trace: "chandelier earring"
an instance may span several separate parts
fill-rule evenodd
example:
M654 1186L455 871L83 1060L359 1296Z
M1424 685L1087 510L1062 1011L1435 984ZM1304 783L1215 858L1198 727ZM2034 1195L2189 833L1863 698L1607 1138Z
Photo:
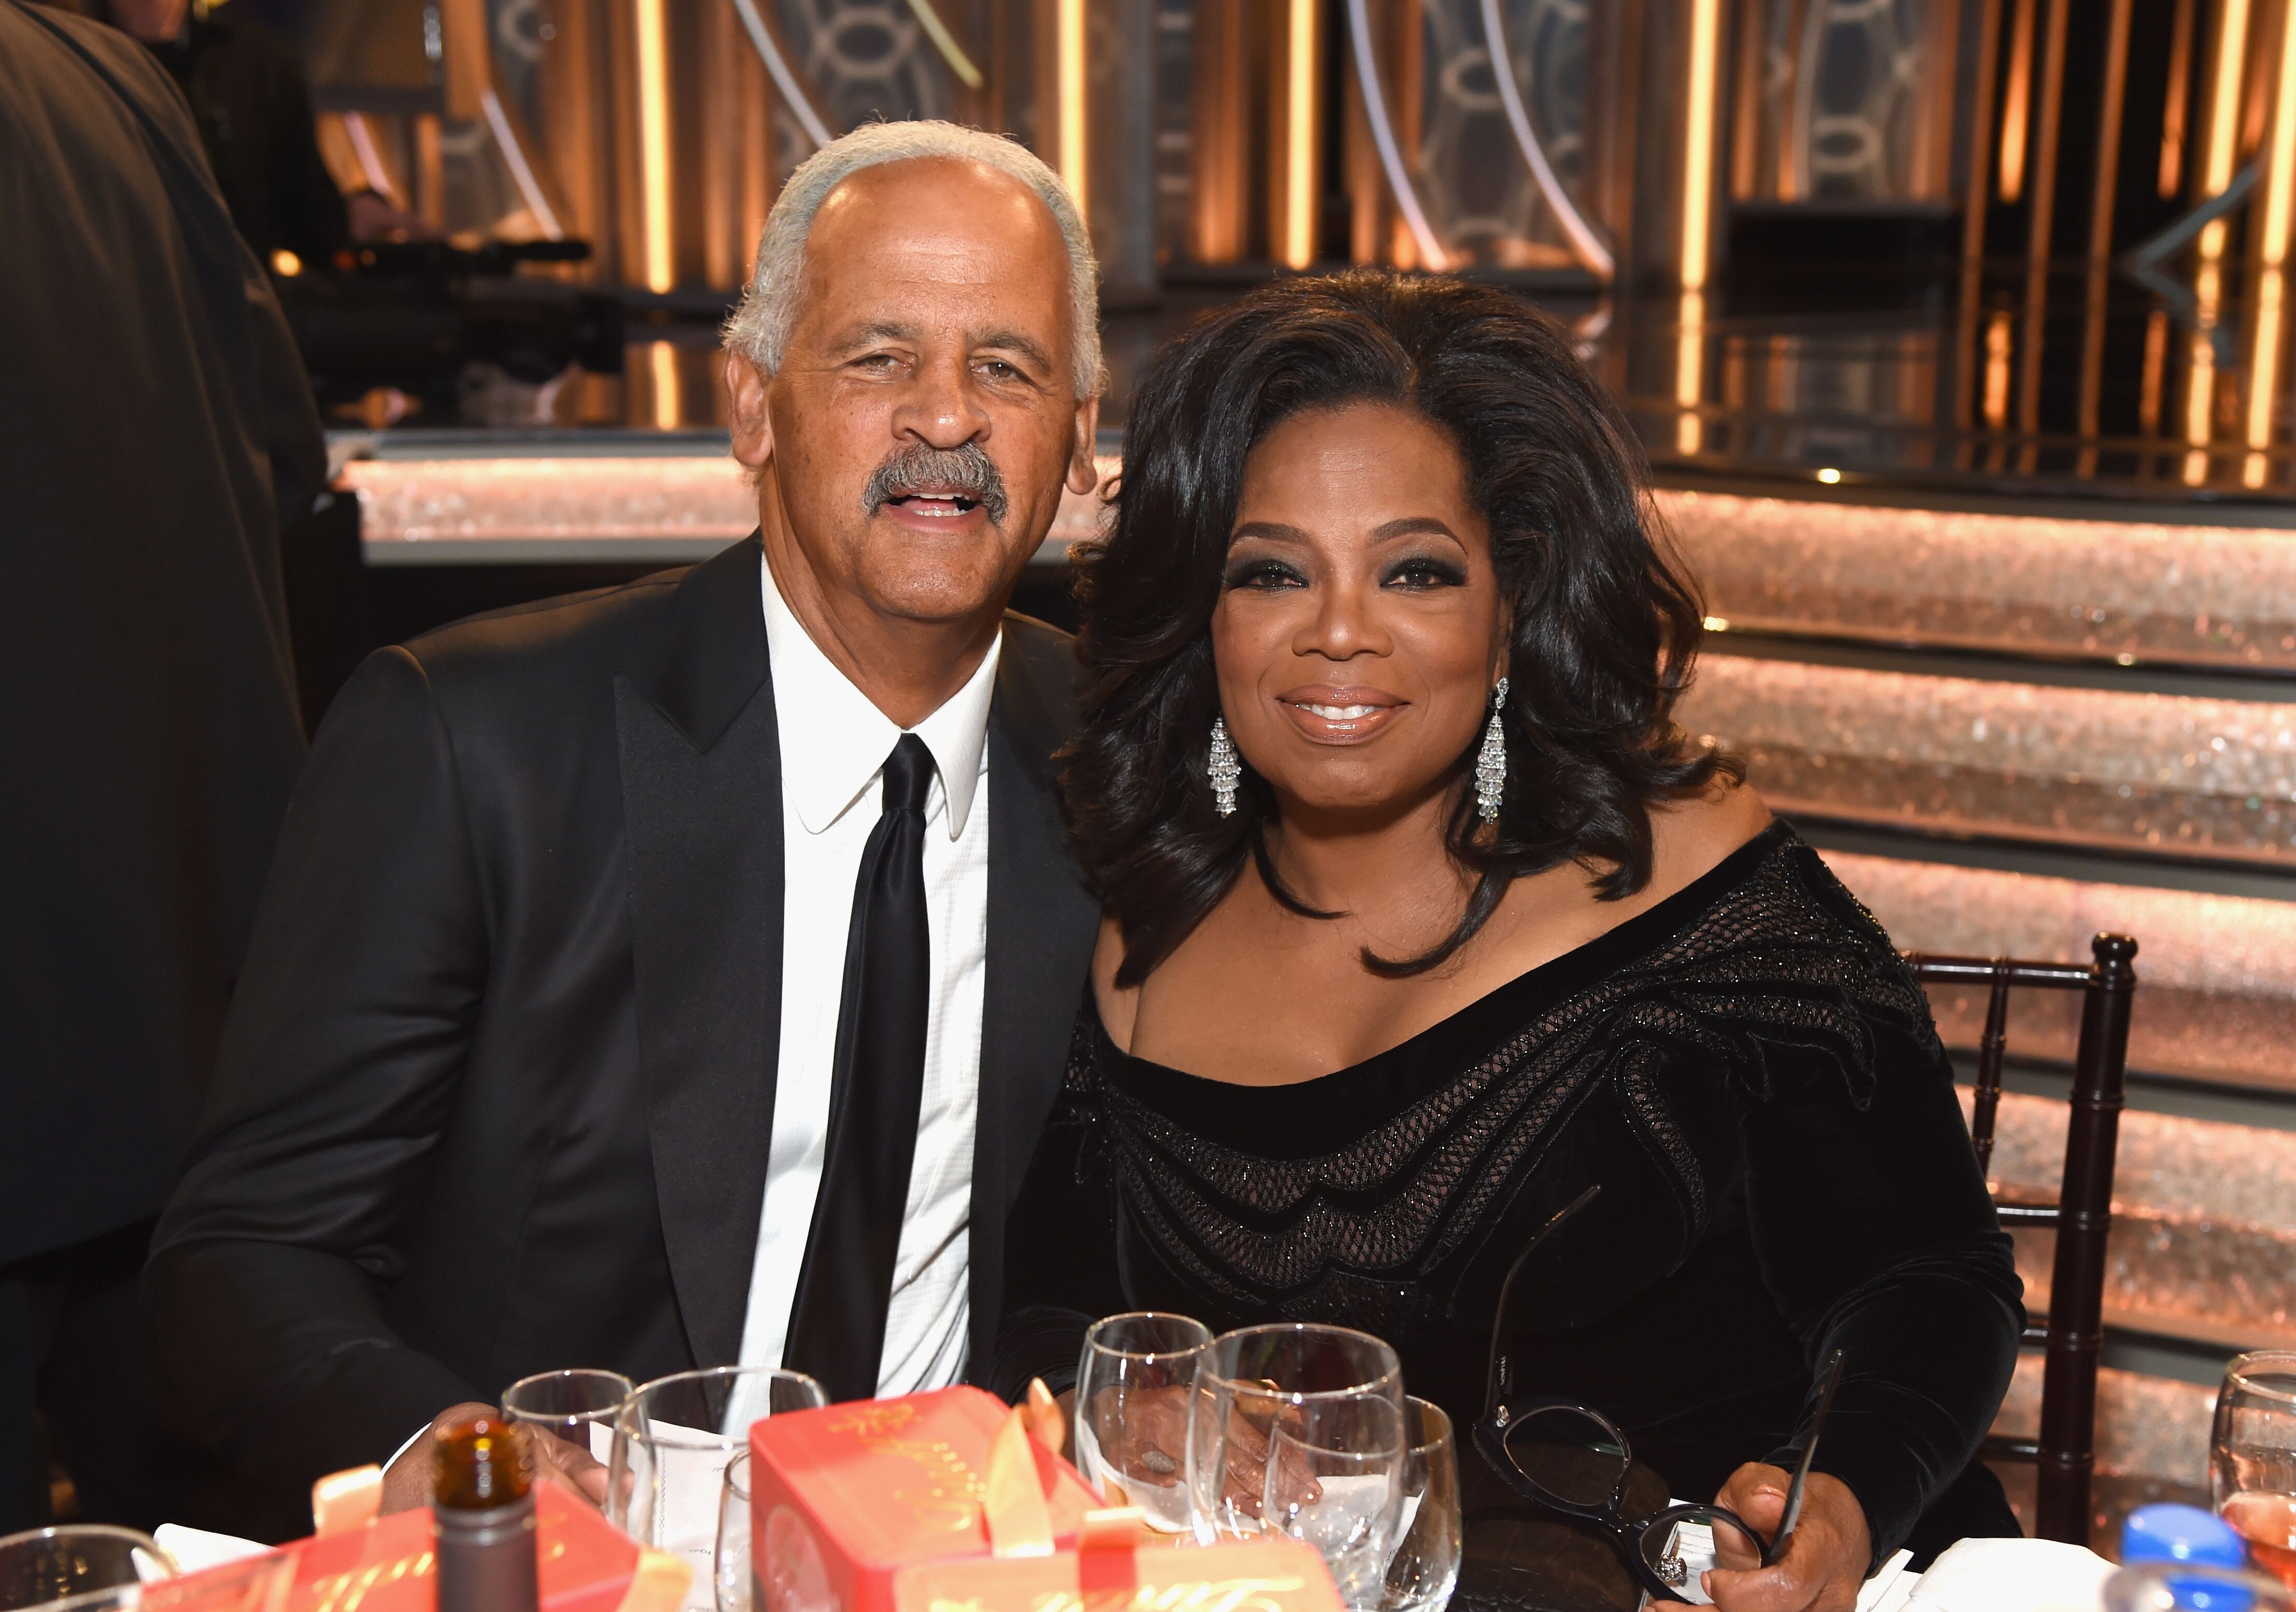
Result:
M1506 755L1505 737L1500 716L1508 691L1508 679L1503 676L1494 689L1491 709L1476 763L1475 780L1479 819L1487 824L1497 820L1506 773Z
M1238 754L1226 729L1223 718L1216 716L1210 736L1208 772L1212 785L1216 813L1222 817L1233 816L1236 809L1236 788L1242 773Z

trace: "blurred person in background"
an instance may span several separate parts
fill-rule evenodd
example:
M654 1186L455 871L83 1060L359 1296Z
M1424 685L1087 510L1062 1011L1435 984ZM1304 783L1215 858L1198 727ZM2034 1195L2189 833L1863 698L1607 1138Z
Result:
M37 1524L50 1512L50 1456L70 1473L83 1518L152 1525L161 1503L135 1306L138 1272L209 1074L276 832L304 753L282 594L280 528L309 510L324 478L324 444L283 320L209 173L191 115L150 53L110 29L54 9L0 3L0 675L12 693L1 706L0 1017L10 1035L0 1099L9 1162L0 1173L0 1534Z
M320 153L307 76L292 45L241 8L210 6L206 0L83 0L85 12L121 29L144 44L189 99L201 143L234 222L266 267L285 250L305 265L322 265L352 242L434 234L426 224L370 189L344 195Z

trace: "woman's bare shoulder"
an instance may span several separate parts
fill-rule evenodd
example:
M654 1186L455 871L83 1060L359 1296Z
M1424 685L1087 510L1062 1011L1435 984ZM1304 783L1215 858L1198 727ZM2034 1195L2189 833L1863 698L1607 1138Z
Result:
M1121 926L1111 913L1102 920L1092 964L1092 978L1099 1011L1106 1031L1118 1047L1129 1051L1137 1016L1140 991L1137 986L1119 987L1114 978L1126 953Z
M1653 808L1651 813L1652 855L1650 894L1659 899L1693 882L1765 831L1775 819L1758 793L1747 784L1720 779L1699 795Z

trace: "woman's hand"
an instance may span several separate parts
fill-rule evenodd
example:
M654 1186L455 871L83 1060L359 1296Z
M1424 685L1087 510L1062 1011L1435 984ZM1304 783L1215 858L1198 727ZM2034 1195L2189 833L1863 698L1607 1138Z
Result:
M1872 1559L1872 1541L1861 1507L1848 1485L1826 1474L1813 1472L1806 1483L1800 1518L1782 1561L1762 1568L1748 1551L1725 1550L1718 1531L1718 1567L1702 1575L1705 1592L1724 1612L1851 1612ZM1716 1501L1767 1537L1773 1536L1782 1518L1791 1480L1787 1472L1768 1464L1750 1463L1737 1469L1718 1494Z

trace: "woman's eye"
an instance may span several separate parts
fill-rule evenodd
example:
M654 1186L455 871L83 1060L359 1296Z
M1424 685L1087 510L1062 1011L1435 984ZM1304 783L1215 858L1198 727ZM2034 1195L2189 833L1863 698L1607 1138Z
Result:
M1257 588L1268 590L1305 585L1305 578L1293 568L1276 560L1246 561L1231 567L1225 579L1225 585L1230 589Z
M1464 569L1452 563L1430 557L1413 557L1398 561L1387 575L1387 584L1410 589L1429 589L1436 587L1465 585L1466 578Z

